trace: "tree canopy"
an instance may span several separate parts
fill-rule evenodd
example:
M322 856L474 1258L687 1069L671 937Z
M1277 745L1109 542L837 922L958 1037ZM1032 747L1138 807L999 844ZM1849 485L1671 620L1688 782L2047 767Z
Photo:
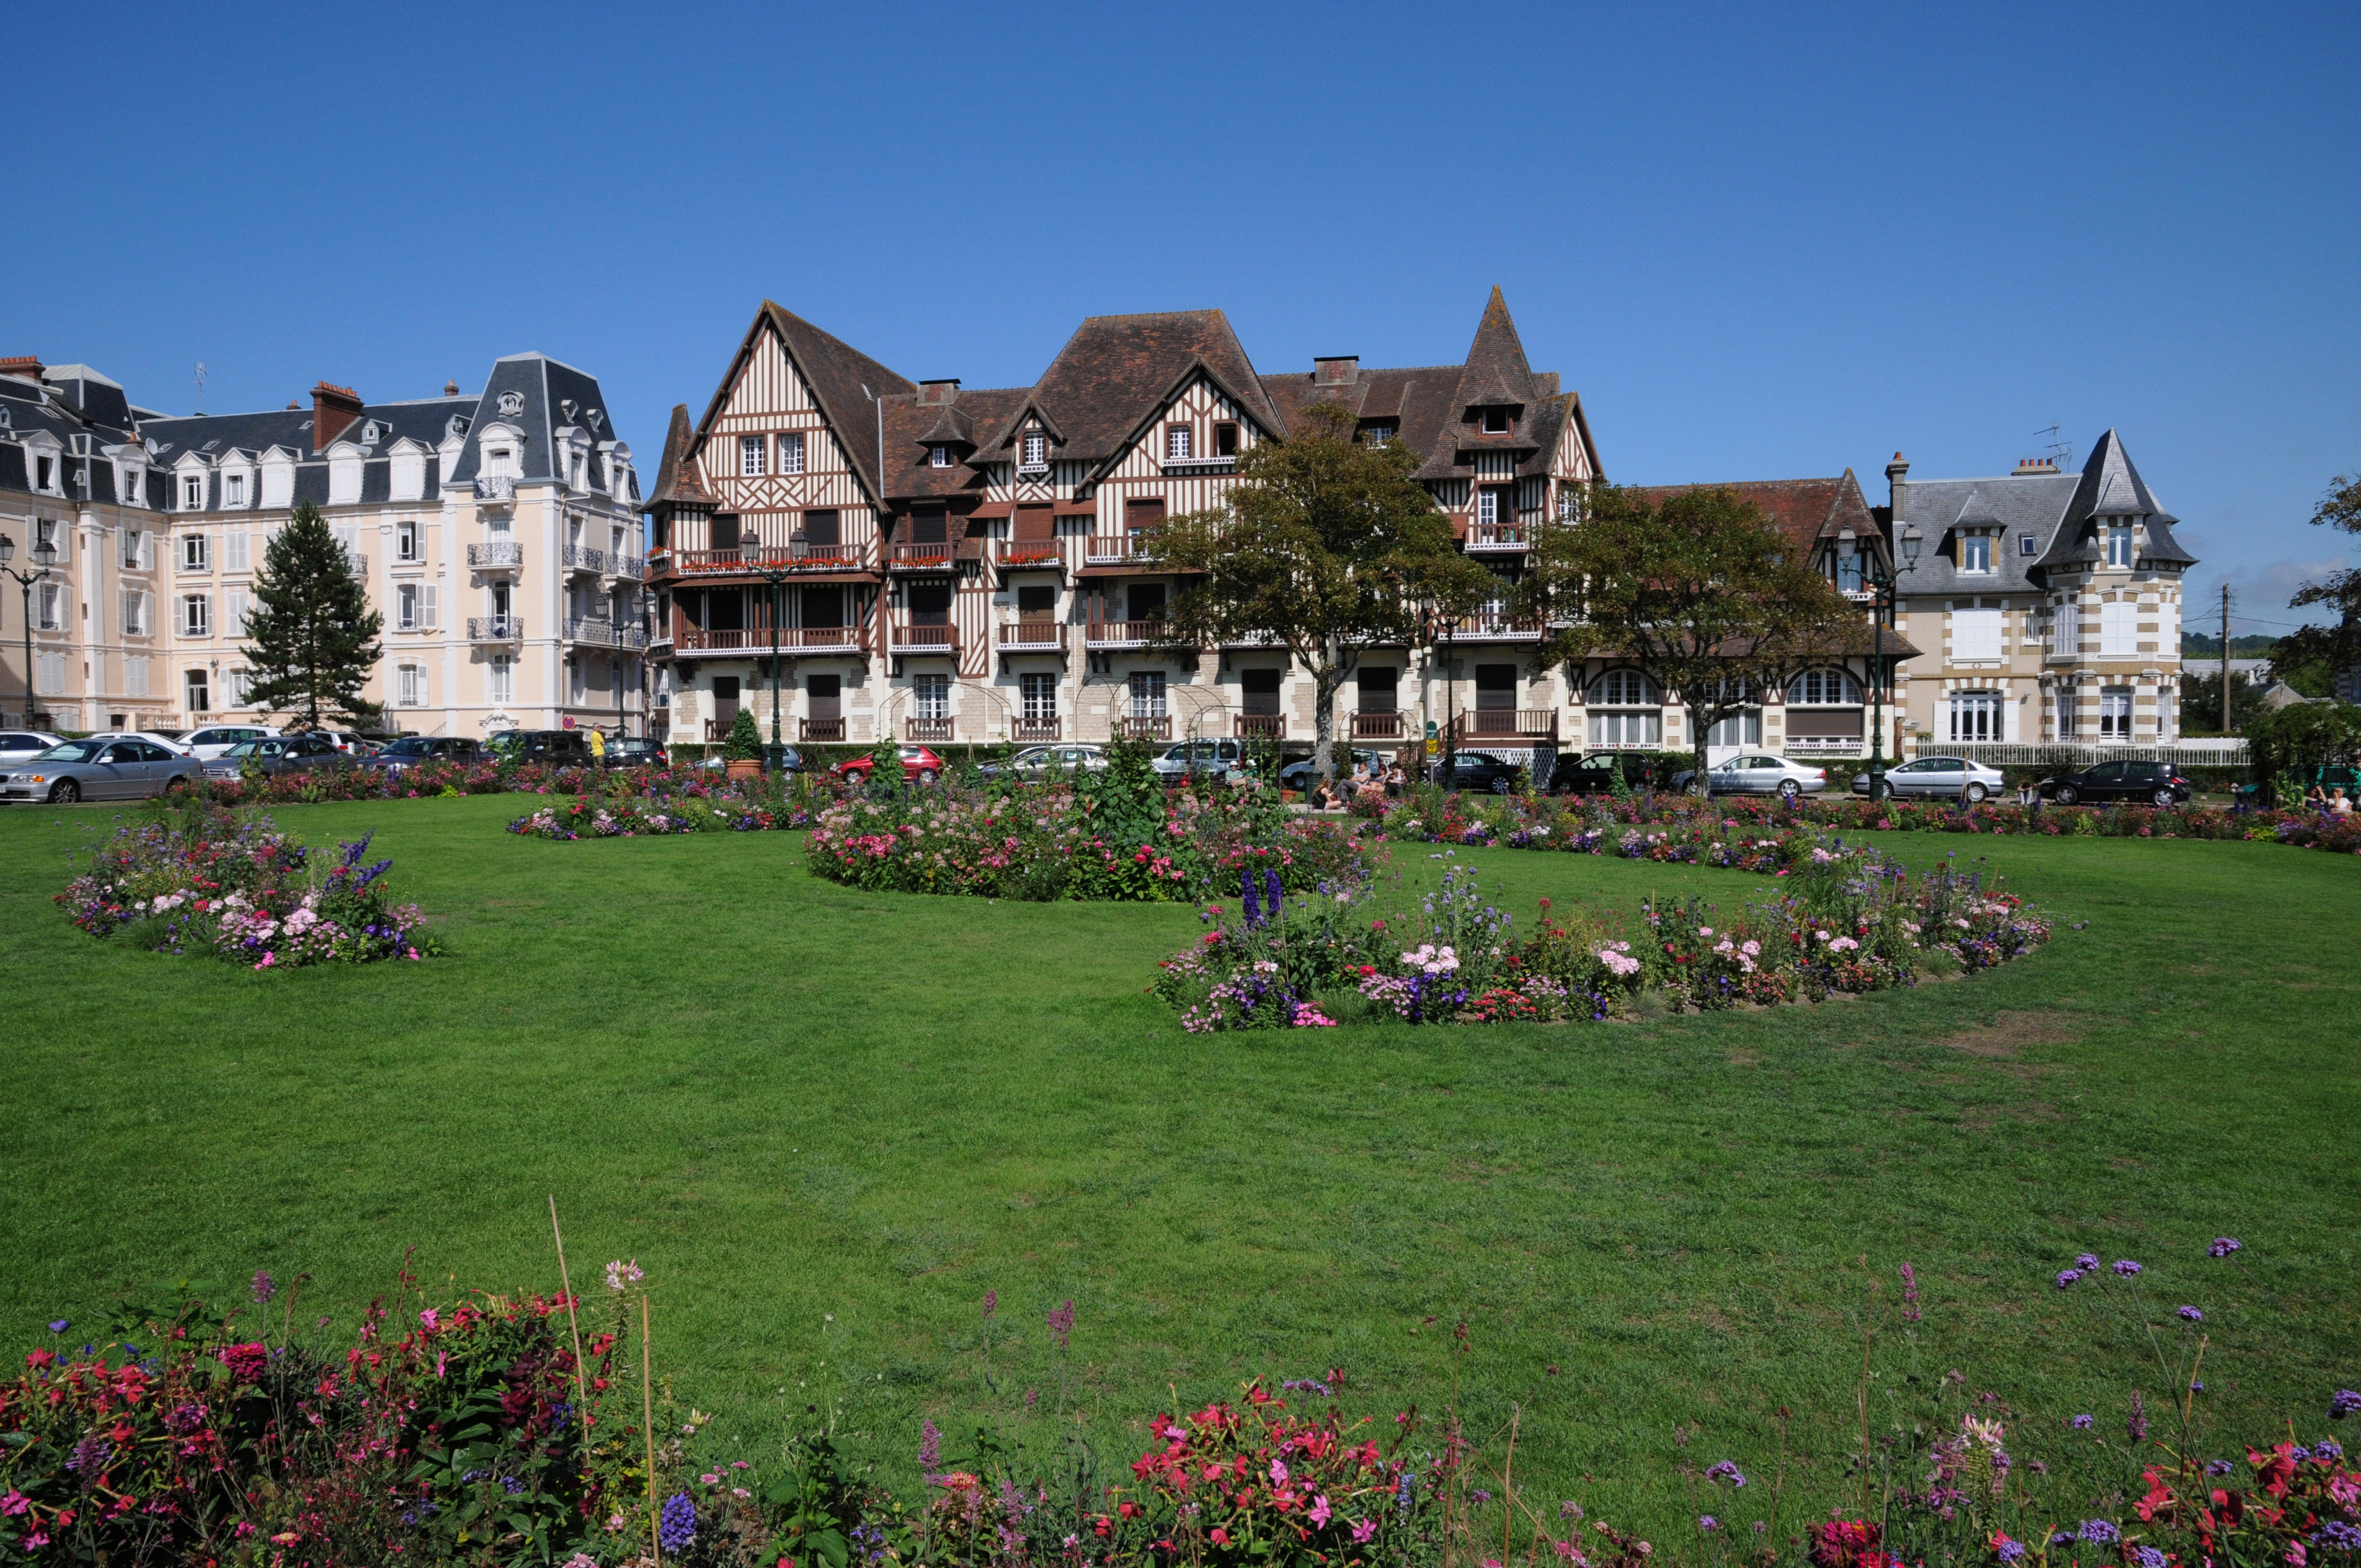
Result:
M2304 584L2290 599L2290 608L2332 607L2338 618L2335 624L2304 626L2281 638L2274 651L2274 663L2284 671L2322 665L2331 672L2361 667L2361 568L2346 567L2322 580ZM2311 520L2312 523L2361 535L2361 476L2336 476Z
M1707 735L1714 724L1762 703L1763 695L1806 663L1868 651L1870 633L1861 611L1796 554L1792 543L1761 509L1727 488L1702 488L1654 498L1634 488L1595 486L1577 525L1543 530L1533 572L1518 588L1519 608L1556 627L1543 648L1546 660L1579 669L1585 660L1604 654L1632 666L1679 699L1687 714L1695 766L1704 770Z
M1305 411L1302 427L1286 439L1255 444L1239 461L1239 479L1221 507L1170 518L1153 532L1147 544L1163 565L1193 579L1169 609L1171 641L1190 647L1258 638L1284 647L1311 673L1315 686L1315 768L1333 777L1334 696L1373 647L1416 645L1439 617L1464 615L1503 587L1494 574L1458 553L1449 521L1416 477L1421 459L1400 441L1356 442L1353 415L1339 404L1318 401Z
M253 681L247 697L256 707L297 712L306 726L317 728L327 717L366 723L381 710L360 696L381 654L382 615L370 609L365 587L355 574L351 559L315 506L304 501L269 540L262 567L252 581L255 604L244 629Z

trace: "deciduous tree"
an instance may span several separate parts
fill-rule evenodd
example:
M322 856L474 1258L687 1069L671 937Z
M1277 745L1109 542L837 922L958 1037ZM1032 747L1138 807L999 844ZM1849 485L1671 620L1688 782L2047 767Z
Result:
M2318 582L2308 582L2291 598L2290 608L2330 607L2338 617L2334 625L2307 625L2281 638L2273 652L2275 667L2285 672L2323 665L2329 673L2361 668L2361 568L2347 567ZM2336 476L2311 521L2314 524L2361 535L2361 476Z

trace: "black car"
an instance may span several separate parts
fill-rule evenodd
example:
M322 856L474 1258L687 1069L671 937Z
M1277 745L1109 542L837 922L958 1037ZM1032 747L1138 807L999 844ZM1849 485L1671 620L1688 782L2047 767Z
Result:
M666 765L667 757L664 746L654 740L644 739L614 739L606 742L604 760L609 767L662 767Z
M431 761L467 764L483 761L485 748L474 738L412 736L399 737L356 764L360 768L395 773Z
M2145 761L2113 761L2041 783L2039 790L2042 796L2066 806L2084 801L2132 801L2166 807L2188 802L2194 793L2193 785L2167 762Z
M1656 787L1657 759L1648 754L1603 751L1586 754L1568 753L1559 756L1548 780L1547 792L1553 794L1589 795L1613 793L1615 773L1620 771L1626 785L1636 790Z
M533 762L549 766L588 766L595 762L586 730L554 729L550 730L512 730L493 738L489 745L504 760L520 762Z
M1483 751L1460 751L1437 762L1433 781L1445 789L1484 791L1501 795L1514 792L1524 773L1524 766Z

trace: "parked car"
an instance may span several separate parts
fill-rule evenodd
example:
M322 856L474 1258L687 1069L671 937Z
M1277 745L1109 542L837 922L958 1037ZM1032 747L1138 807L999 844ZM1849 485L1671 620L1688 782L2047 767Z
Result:
M482 761L485 752L481 743L472 738L450 737L403 736L396 739L368 757L356 760L357 767L397 773L408 767L430 761L443 761L465 764Z
M116 738L61 741L0 777L0 800L67 805L81 800L132 799L158 795L175 784L193 783L203 764L146 738Z
M1980 803L2004 788L2005 779L2001 770L1971 760L1955 757L1923 757L1888 768L1884 776L1884 796L1928 796ZM1865 772L1854 776L1850 786L1853 795L1869 795L1871 789L1870 775Z
M192 754L189 747L180 739L178 731L136 730L132 731L105 731L90 735L87 739L97 740L138 740L158 745L178 756L188 757Z
M1192 778L1222 778L1243 766L1247 754L1245 743L1235 739L1200 739L1178 742L1149 761L1161 782L1169 785Z
M919 745L903 745L897 750L906 782L931 784L948 770L939 755L927 747ZM849 785L857 786L865 783L874 770L874 758L864 753L837 763L828 771ZM796 755L796 766L800 766L800 756L788 747L791 755Z
M1569 753L1559 756L1547 783L1547 793L1564 795L1589 795L1612 793L1619 770L1627 786L1639 790L1656 786L1657 760L1649 754L1600 751L1585 754Z
M1349 752L1340 750L1334 754L1334 766L1337 781L1341 783L1350 778L1355 763L1366 765L1373 774L1381 773L1386 763L1378 752L1360 749L1350 749ZM1282 787L1298 790L1309 790L1319 777L1312 758L1306 758L1289 763L1279 770L1279 777Z
M64 738L46 732L20 730L0 732L0 766L28 760L61 743Z
M486 745L504 761L539 763L551 766L588 766L595 762L586 729L519 729L503 731L488 739Z
M1108 765L1104 746L1092 743L1057 743L1026 747L1006 759L983 764L979 771L987 777L1011 776L1027 782L1038 782L1048 775L1053 764L1064 774L1104 772Z
M2081 801L2137 801L2165 807L2188 802L2195 791L2192 783L2178 773L2171 764L2160 762L2126 760L2104 762L2088 769L2042 782L2038 788L2043 797L2068 806Z
M217 779L235 779L242 776L249 765L270 776L348 766L352 763L324 731L307 731L295 734L263 738L237 742L218 757L201 765L206 777Z
M617 738L606 741L603 760L609 767L662 767L667 764L667 753L661 743L644 738Z
M207 727L187 736L184 742L192 755L203 761L210 761L218 757L231 746L241 740L268 738L281 733L277 728L264 725L226 725Z
M1675 789L1692 795L1775 795L1793 799L1802 795L1821 793L1827 786L1826 770L1766 753L1742 753L1709 769L1702 779L1692 769L1675 775Z
M1437 762L1433 781L1445 789L1487 791L1499 795L1514 792L1525 773L1525 767L1488 752L1463 751Z

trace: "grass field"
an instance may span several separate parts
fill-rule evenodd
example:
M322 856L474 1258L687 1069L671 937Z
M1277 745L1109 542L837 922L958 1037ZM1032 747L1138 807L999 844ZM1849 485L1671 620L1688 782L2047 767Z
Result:
M2206 1381L2221 1442L2317 1422L2331 1389L2361 1384L2354 938L2361 872L2351 861L2247 844L1902 837L1889 846L1913 863L1980 852L2060 921L2048 950L1987 977L1828 1005L1598 1027L1187 1036L1143 989L1158 959L1201 929L1183 907L1016 905L857 894L805 874L798 834L545 844L500 833L519 802L494 797L286 808L280 824L315 845L376 827L398 891L435 913L453 954L437 963L271 973L119 949L75 932L48 901L113 809L0 814L0 1056L14 1125L0 1234L0 1350L125 1288L309 1270L311 1310L355 1314L412 1248L431 1281L555 1286L545 1198L558 1196L578 1284L609 1257L637 1256L655 1289L657 1355L680 1392L758 1448L833 1387L858 1447L907 1471L922 1412L950 1430L1056 1383L1042 1313L1075 1302L1071 1377L1104 1445L1129 1458L1131 1418L1265 1374L1348 1369L1359 1409L1446 1393L1450 1325L1470 1325L1462 1402L1487 1434L1521 1406L1519 1475L1622 1518L1670 1519L1683 1458L1770 1467L1776 1407L1792 1407L1806 1489L1827 1493L1854 1426L1869 1282L1881 1281L1880 1376L1957 1366L2041 1422L2089 1409L2115 1422L2131 1387L2160 1385L2144 1338L2049 1276L2081 1250L2143 1260L2147 1299L2209 1312ZM1522 919L1541 894L1630 907L1651 890L1741 903L1763 885L1740 874L1488 850L1464 855ZM1905 1260L1928 1293L1914 1352L1892 1310ZM981 1297L997 1290L993 1394L980 1373ZM2204 1257L2217 1234L2246 1242L2235 1264Z

